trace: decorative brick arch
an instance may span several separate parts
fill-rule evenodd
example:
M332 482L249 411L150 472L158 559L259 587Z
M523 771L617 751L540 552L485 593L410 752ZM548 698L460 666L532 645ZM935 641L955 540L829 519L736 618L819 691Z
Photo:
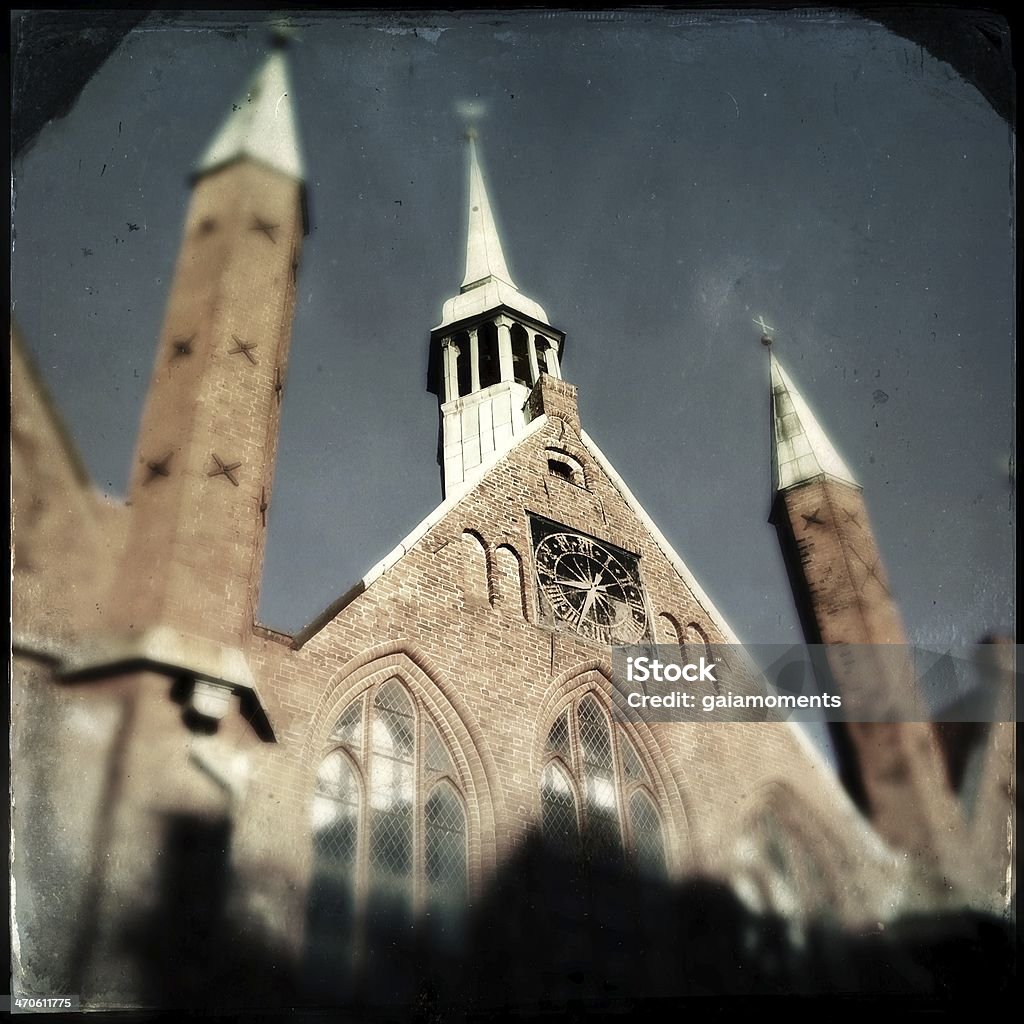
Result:
M696 656L708 655L711 642L706 629L700 624L695 621L690 621L679 633L681 648L685 657L692 660L695 654L689 649L691 645L698 644L702 645L700 650L696 652Z
M685 653L683 639L685 631L681 628L678 619L670 612L658 612L656 624L657 630L656 639L658 643L674 644L679 647L681 653Z
M584 452L574 446L570 447L565 445L563 439L558 446L550 445L544 449L543 456L548 464L548 471L551 472L551 463L561 463L567 475L567 479L576 486L587 489L589 485L589 474L582 456Z
M364 651L336 672L322 694L307 731L301 750L302 777L308 799L312 799L315 776L321 755L327 749L329 734L339 716L351 702L375 684L393 677L399 679L417 701L421 702L436 724L451 752L465 798L470 835L469 852L470 878L476 886L483 885L495 869L497 858L496 840L497 822L503 819L503 798L496 765L477 721L456 688L416 646L399 641L386 643Z
M657 738L647 723L626 722L615 714L611 665L603 659L593 659L565 671L551 681L539 709L531 759L531 773L539 781L545 758L545 746L548 733L555 720L574 701L589 693L594 695L613 725L612 733L614 748L618 757L617 728L622 728L633 744L647 771L651 784L651 793L661 815L665 832L669 869L673 873L692 861L694 852L690 824L691 811L689 798L680 788Z
M487 602L493 605L495 598L495 573L489 545L481 534L475 530L466 528L461 531L458 540L463 552L463 577L460 582L464 596L468 601Z
M507 543L501 543L495 548L494 561L498 601L505 609L519 613L525 621L529 621L529 614L524 569L521 557L513 546Z

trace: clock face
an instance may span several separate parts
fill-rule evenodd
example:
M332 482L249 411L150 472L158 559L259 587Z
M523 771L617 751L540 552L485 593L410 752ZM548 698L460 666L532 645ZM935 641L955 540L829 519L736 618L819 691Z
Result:
M648 633L648 622L636 557L579 533L534 520L535 561L542 608L556 625L585 638L608 644L628 644L638 642Z

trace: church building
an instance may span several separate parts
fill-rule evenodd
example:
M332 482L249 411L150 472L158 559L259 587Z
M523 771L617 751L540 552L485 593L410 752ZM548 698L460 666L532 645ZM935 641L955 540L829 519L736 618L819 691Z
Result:
M691 660L742 639L712 602L581 421L558 295L526 296L514 282L482 168L483 144L469 132L465 272L440 310L422 310L431 391L438 397L441 504L303 630L287 635L257 620L282 404L287 401L293 313L307 222L306 183L284 49L273 50L198 162L124 502L98 497L15 331L13 351L13 876L16 984L27 995L73 990L93 1009L158 1003L172 989L200 994L234 954L270 989L284 983L321 1001L363 997L370 986L403 1003L417 998L414 966L426 952L443 966L459 962L475 913L534 845L558 856L614 864L623 898L701 879L719 886L752 915L774 915L798 929L820 918L851 929L875 929L905 913L967 905L999 914L1009 903L1006 833L1013 762L1013 727L994 726L970 817L947 779L942 744L927 722L846 726L835 733L839 773L790 721L626 721L617 709L610 648L626 644L669 644ZM769 354L772 434L764 439L777 494L772 513L809 644L905 644L860 486L776 355ZM345 544L344 522L323 542ZM515 899L532 903L528 881Z

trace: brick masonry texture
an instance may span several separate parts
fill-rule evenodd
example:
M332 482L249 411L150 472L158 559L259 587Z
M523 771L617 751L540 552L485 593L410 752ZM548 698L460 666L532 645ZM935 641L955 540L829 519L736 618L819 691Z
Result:
M25 991L80 991L92 1008L131 1004L144 981L124 956L156 910L167 849L188 848L178 833L184 820L229 856L229 913L274 948L301 953L313 857L312 810L316 774L339 716L374 685L396 677L411 695L418 723L434 722L454 760L450 779L465 799L470 889L475 900L538 826L545 738L558 715L588 692L609 712L612 692L609 648L541 621L529 517L535 514L636 555L655 639L664 643L726 642L719 628L583 440L574 386L544 374L529 396L527 416L541 424L495 464L391 565L294 638L255 623L287 356L303 223L299 185L268 168L241 160L199 179L188 215L125 504L107 502L92 489L20 345L14 343L12 433L15 538L13 710L15 880L21 954L15 970ZM935 900L898 846L909 837L893 824L877 833L799 732L784 723L710 722L624 725L610 733L615 747L628 738L639 753L660 818L671 876L746 880L770 893L769 864L757 852L758 835L780 822L793 855L809 865L799 899L808 913L826 907L843 921L862 925ZM830 642L896 636L899 628L859 493L821 481L793 493L776 509L806 627ZM262 742L235 702L213 736L185 728L181 717L191 674L187 663L127 663L69 682L66 665L103 658L123 635L160 626L244 660L273 729L274 742ZM1013 733L1003 730L979 800L986 891L997 892L1013 755ZM854 541L844 531L804 532L802 516L827 503L863 518L866 540ZM885 821L912 823L921 789L897 785ZM569 455L583 476L573 482L548 471L551 454ZM55 905L82 924L74 934L60 927ZM937 842L932 819L909 839ZM873 572L850 568L854 543L861 559Z

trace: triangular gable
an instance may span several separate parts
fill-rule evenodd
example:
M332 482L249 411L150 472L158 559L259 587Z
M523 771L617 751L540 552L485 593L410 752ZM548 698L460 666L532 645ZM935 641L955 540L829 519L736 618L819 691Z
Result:
M613 485L667 558L700 605L730 644L741 644L740 640L683 561L597 445L584 430L579 435L583 444L594 458Z

